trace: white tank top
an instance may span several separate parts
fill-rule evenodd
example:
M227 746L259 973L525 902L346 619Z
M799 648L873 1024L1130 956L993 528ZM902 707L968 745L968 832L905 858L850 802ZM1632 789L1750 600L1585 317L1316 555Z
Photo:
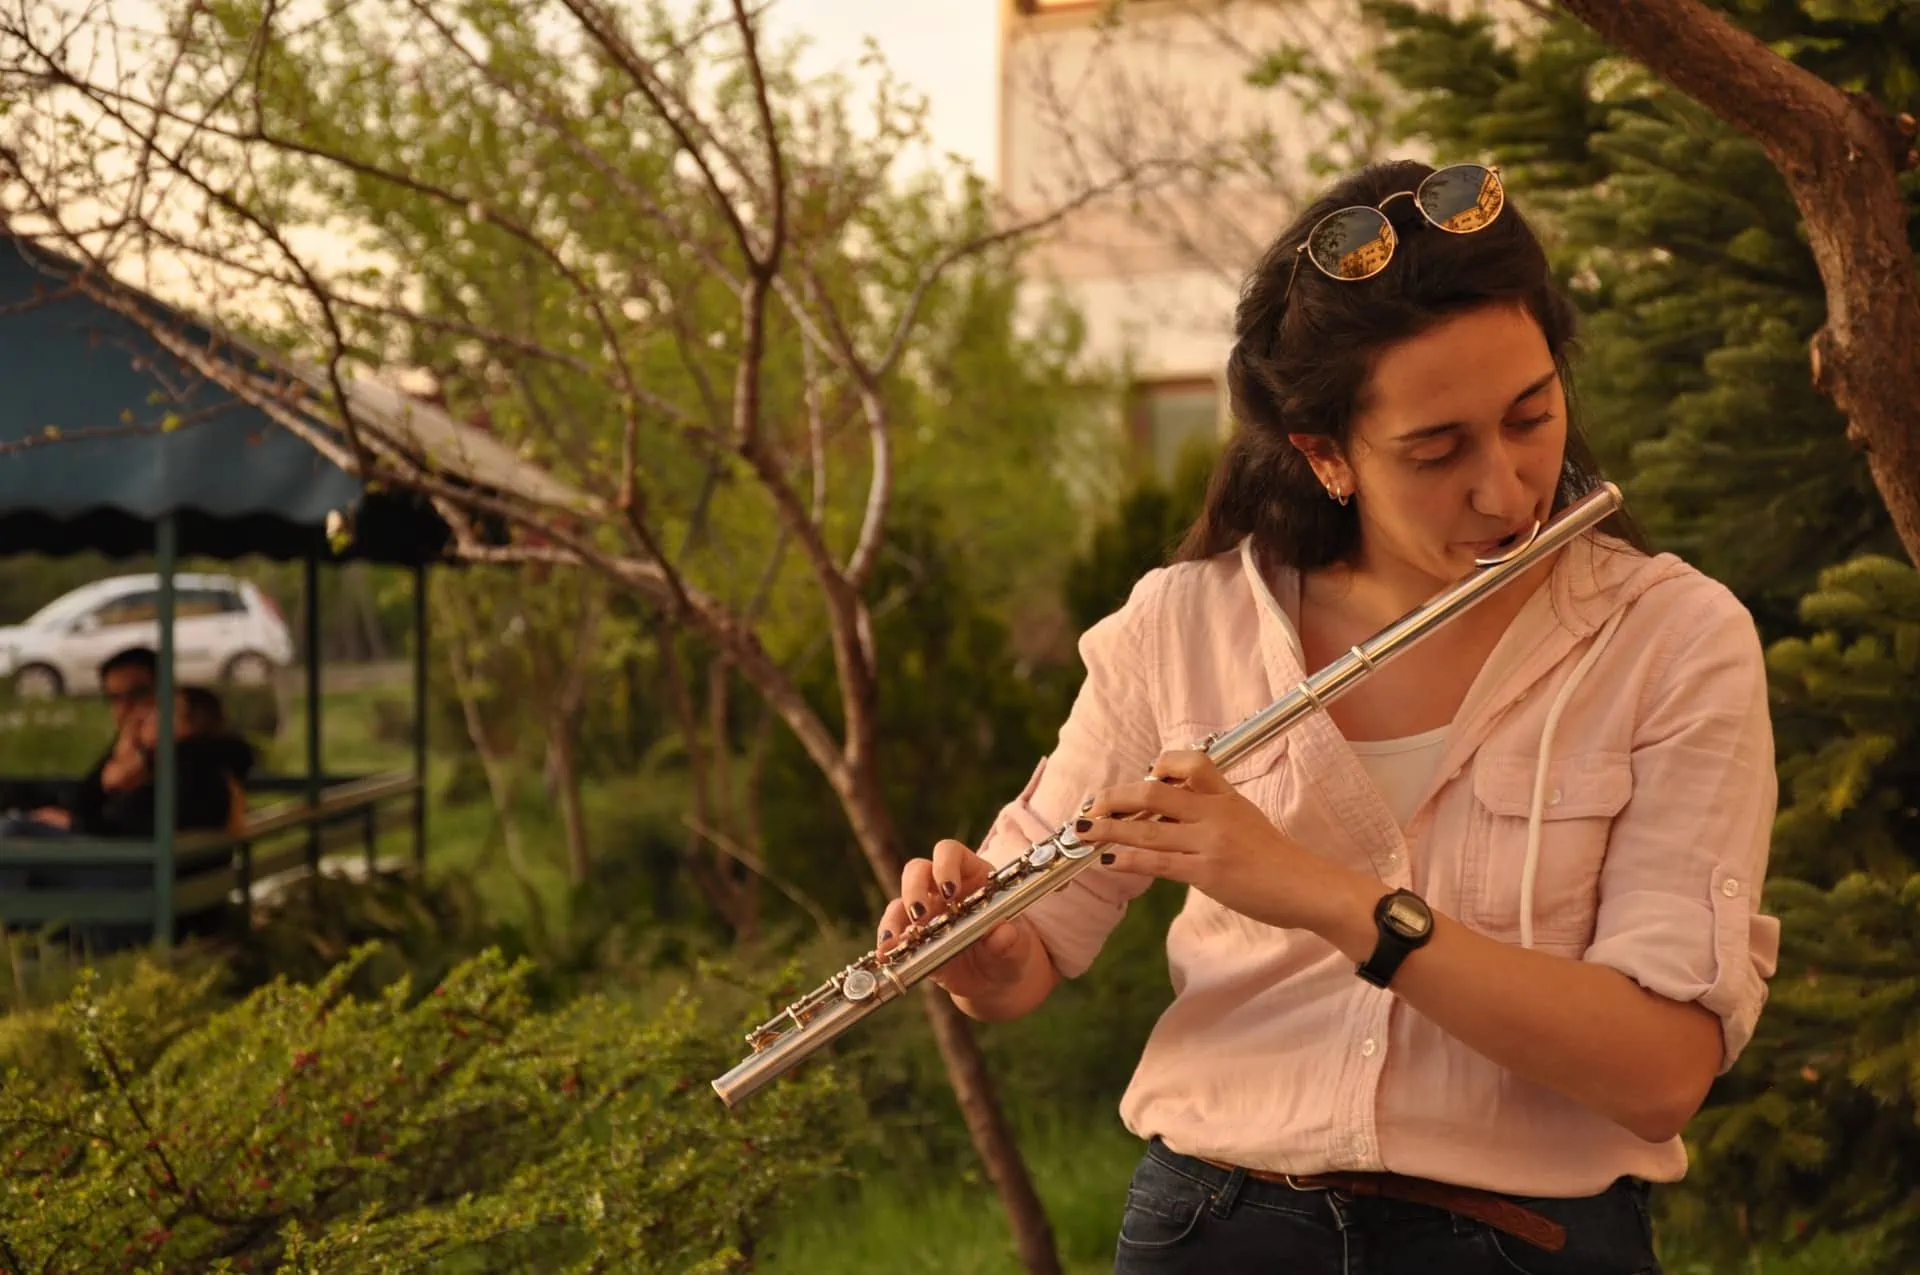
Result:
M1440 762L1449 727L1443 727L1416 735L1387 740L1354 742L1350 745L1402 828L1406 827L1419 800Z
M1403 830L1407 825L1421 795L1439 765L1450 725L1416 735L1377 741L1349 743ZM1292 647L1294 658L1304 666L1305 658L1295 623L1301 607L1301 576L1296 570L1283 573L1285 601L1275 594L1254 553L1252 537L1246 537L1239 546L1244 568L1254 587L1257 603L1277 617ZM1501 658L1508 645L1501 641L1488 663Z

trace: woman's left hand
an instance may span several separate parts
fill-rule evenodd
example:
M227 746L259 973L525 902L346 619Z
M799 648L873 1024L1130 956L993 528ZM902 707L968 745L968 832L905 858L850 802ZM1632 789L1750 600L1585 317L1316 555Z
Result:
M1187 883L1234 912L1275 927L1314 929L1341 893L1337 886L1345 870L1316 855L1280 830L1259 808L1230 785L1203 751L1183 750L1162 754L1152 770L1156 778L1100 791L1075 828L1081 840L1101 845L1103 860L1118 870ZM1163 820L1118 818L1136 812L1160 816Z

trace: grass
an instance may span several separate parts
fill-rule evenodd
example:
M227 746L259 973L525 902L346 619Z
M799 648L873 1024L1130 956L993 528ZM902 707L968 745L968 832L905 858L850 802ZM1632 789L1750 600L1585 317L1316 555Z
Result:
M15 701L8 690L0 692L0 774L12 778L77 776L85 773L112 739L112 725L103 701L96 698L34 702Z
M1023 1275L997 1199L976 1165L970 1161L935 1181L893 1175L871 1177L799 1203L783 1216L755 1264L764 1275L792 1275L829 1270L838 1275ZM1051 1223L1066 1275L1103 1275L1110 1272L1127 1184L1144 1147L1114 1119L1078 1126L1062 1125L1022 1135L1021 1141ZM1848 1237L1823 1237L1792 1253L1756 1251L1735 1265L1711 1263L1687 1253L1682 1246L1662 1241L1662 1262L1667 1275L1876 1275L1881 1269Z
M427 780L430 795L427 867L430 877L461 873L471 878L490 917L537 932L563 923L570 886L562 849L564 843L561 819L536 780L523 780L512 814L524 847L522 862L514 863L508 854L500 817L489 800L445 800L454 767L447 755L429 753ZM350 689L322 691L322 753L325 769L336 774L412 769L411 690L404 679L389 685L357 685ZM276 772L303 773L305 765L305 696L287 697L282 725L267 758ZM601 828L618 803L617 795L590 783L583 796L592 828ZM465 748L466 739L439 743Z
M404 682L390 687L359 687L321 692L322 770L331 773L366 773L389 770L411 770L413 763L412 745L404 734L411 726L410 689ZM298 775L306 772L306 697L302 691L282 697L280 728L264 752L262 767L271 773Z
M797 1204L783 1219L755 1264L766 1275L793 1275L823 1271L849 1275L1017 1275L1021 1270L998 1200L976 1164L967 1163L935 1183L890 1176L869 1178ZM1068 1275L1090 1275L1110 1271L1126 1185L1141 1153L1141 1143L1115 1121L1086 1127L1057 1126L1027 1133L1021 1139Z

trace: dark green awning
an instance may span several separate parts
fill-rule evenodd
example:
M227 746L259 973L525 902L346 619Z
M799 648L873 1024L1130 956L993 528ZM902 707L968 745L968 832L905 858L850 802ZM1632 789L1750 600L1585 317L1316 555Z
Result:
M174 514L182 556L301 558L314 554L406 565L440 560L451 542L447 526L425 501L406 493L367 492L361 481L259 409L200 377L137 325L98 300L65 289L72 266L20 241L0 234L0 554L99 551L116 557L152 551L155 520ZM488 435L376 383L360 381L352 387L355 416L386 411L398 419L380 424L414 439L429 429L436 452L483 460L449 467L485 485L514 480L512 454ZM114 296L135 300L202 350L232 350L232 341L147 296L117 286ZM324 531L334 510L352 516L352 547L331 556ZM311 369L281 365L292 378L311 381Z

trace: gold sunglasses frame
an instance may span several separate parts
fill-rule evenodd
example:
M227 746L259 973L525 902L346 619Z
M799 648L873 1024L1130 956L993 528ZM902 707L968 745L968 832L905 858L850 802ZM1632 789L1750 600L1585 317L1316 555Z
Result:
M1399 246L1400 236L1386 210L1393 201L1404 198L1412 199L1421 218L1427 225L1450 234L1463 235L1477 233L1498 221L1508 201L1498 165L1455 164L1440 168L1429 174L1412 191L1396 191L1374 206L1352 205L1337 209L1319 219L1296 248L1296 256L1281 303L1284 308L1298 277L1301 259L1306 258L1326 277L1337 282L1361 282L1376 276L1390 264ZM1371 212L1380 218L1387 249L1376 266L1364 274L1346 275L1331 270L1311 255L1310 246L1321 229L1334 219L1356 212ZM1480 224L1464 230L1453 229L1433 219L1420 200L1420 192L1438 177L1462 169L1478 169L1484 173L1482 184L1490 180L1499 192L1499 204Z

